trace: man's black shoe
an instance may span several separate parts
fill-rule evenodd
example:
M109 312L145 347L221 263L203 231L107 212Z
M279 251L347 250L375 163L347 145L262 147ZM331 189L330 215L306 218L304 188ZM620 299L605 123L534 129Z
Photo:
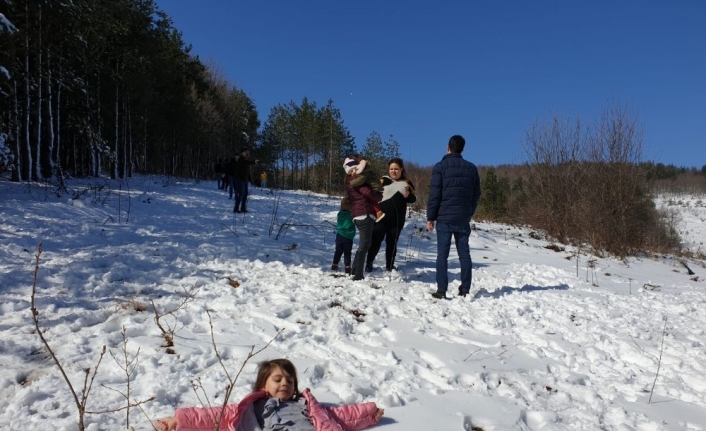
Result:
M236 213L240 213L240 211L236 209L234 209L233 212Z
M432 292L432 296L435 298L440 299L445 299L446 297L446 292L444 291L437 291L433 293Z
M467 296L469 292L461 291L459 289L458 296L465 297Z
M373 267L372 263L370 263L365 265L365 271L367 272L371 272L373 271Z

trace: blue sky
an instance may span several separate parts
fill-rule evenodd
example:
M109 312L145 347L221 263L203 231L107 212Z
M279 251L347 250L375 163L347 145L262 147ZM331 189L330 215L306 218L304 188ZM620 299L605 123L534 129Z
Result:
M203 61L214 60L232 82L252 96L263 122L273 106L306 97L322 106L331 98L360 148L373 129L386 139L391 133L400 144L403 158L422 164L432 164L443 156L449 136L463 134L468 142L463 156L480 165L524 162L522 146L526 130L536 121L558 115L592 121L615 99L637 111L644 133L644 159L699 168L706 163L706 0L528 1L374 1L170 0L157 0L158 6L170 15L186 41Z

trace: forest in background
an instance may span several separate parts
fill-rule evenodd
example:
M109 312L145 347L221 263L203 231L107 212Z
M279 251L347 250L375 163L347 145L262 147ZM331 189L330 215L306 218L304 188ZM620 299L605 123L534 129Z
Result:
M386 160L399 155L400 145L391 134L386 140L373 130L359 149L332 99L322 106L306 98L273 106L264 121L245 89L238 88L221 72L217 64L206 64L193 54L168 16L157 8L153 0L84 0L62 1L34 0L15 2L0 0L0 171L9 170L12 181L42 181L54 183L58 194L67 192L66 179L72 177L128 178L137 173L205 179L213 178L216 161L234 156L247 146L261 163L254 169L267 171L270 187L338 194L343 193L342 159L356 152L363 154L379 174L387 173ZM668 191L706 191L706 164L700 170L644 161L642 157L643 136L638 117L626 106L613 102L596 121L557 117L539 121L527 129L524 145L525 164L481 167L483 194L476 218L533 226L560 242L585 242L594 248L625 256L646 249L665 251L679 250L679 240L667 216L654 209L653 193ZM406 162L407 176L416 186L419 199L412 209L424 212L432 167Z
M168 16L151 0L81 0L63 1L29 0L22 2L0 1L0 170L11 170L12 181L52 180L62 190L66 177L103 176L128 179L133 173L147 173L194 178L212 178L217 159L234 157L245 146L263 163L256 168L268 171L273 185L283 188L323 188L330 192L344 180L340 162L355 150L354 142L332 100L320 107L305 98L298 104L293 101L273 107L263 126L254 101L221 73L217 64L206 64L193 54ZM361 150L369 153L385 146L384 157L397 154L398 148L392 137L384 143L374 131Z

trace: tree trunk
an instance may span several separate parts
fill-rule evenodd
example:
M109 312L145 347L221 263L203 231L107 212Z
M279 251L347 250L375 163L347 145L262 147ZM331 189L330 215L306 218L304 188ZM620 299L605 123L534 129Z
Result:
M89 153L89 172L91 176L98 176L99 170L97 156L96 145L94 141L94 137L92 131L90 98L89 94L89 90L86 86L85 90L86 96L87 124L87 128L85 131Z
M97 134L92 134L92 140L95 147L97 163L96 161L96 169L95 176L99 178L102 174L102 163L103 153L105 148L103 146L104 142L102 132L101 100L100 95L100 87L101 83L99 78L98 83L96 88L97 100L96 107L97 105ZM98 138L96 143L96 137ZM91 131L92 133L92 126Z
M36 111L37 115L37 128L35 152L35 160L33 177L38 180L43 178L41 170L42 119L42 108L43 104L42 95L42 51L41 28L41 4L38 10L39 15L38 18L39 25L38 38L38 59L37 98L37 107Z
M123 177L132 177L132 125L130 117L130 96L128 95L125 99L124 103L125 107L123 117L124 122L123 131Z
M119 88L116 83L115 94L115 101L114 105L115 113L115 127L114 148L112 154L110 158L112 162L111 171L111 178L113 179L117 178L118 174L118 157L119 135ZM117 65L116 67L116 74L117 72Z
M15 152L16 158L14 162L14 169L12 175L12 181L22 181L23 177L20 167L22 165L21 148L20 142L21 132L19 112L19 103L17 91L17 81L13 76L14 100L15 131Z
M49 123L49 139L46 157L47 159L47 165L48 171L43 169L44 177L50 177L56 174L55 169L55 160L54 156L55 146L55 141L56 137L53 110L53 100L52 85L51 81L52 77L51 60L49 49L47 55L47 67L48 71L47 76L47 112Z
M54 148L53 161L54 159L55 163L61 167L61 147L60 149L61 141L60 119L61 107L61 84L62 83L58 82L57 94L56 111L56 144Z
M143 127L143 164L142 168L143 172L147 172L148 166L147 148L148 144L147 133L147 118L146 113L143 118L144 123Z
M30 82L29 59L30 52L28 32L25 37L25 92L25 110L24 114L25 122L25 148L27 157L25 158L26 162L21 167L22 171L21 176L31 181L32 163L33 165L31 146L30 123L31 104L30 93ZM25 6L26 20L26 25L29 29L29 18L28 5Z

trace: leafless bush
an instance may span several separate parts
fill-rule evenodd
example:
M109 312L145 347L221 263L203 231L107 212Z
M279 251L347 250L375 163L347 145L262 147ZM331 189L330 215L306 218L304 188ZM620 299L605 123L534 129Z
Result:
M410 162L405 162L405 175L414 185L417 198L415 203L408 206L410 212L423 213L426 211L428 197L431 180L432 166L423 166Z
M120 348L122 354L120 360L115 356L112 351L108 351L119 367L124 371L126 378L126 388L125 392L103 385L102 386L118 393L124 397L126 402L125 406L120 408L111 410L105 412L117 412L122 410L126 410L126 428L130 430L130 409L154 400L154 396L142 401L130 401L131 391L131 384L136 367L137 367L140 348L138 347L137 351L131 358L128 351L127 342L128 340L126 327L123 325L121 332L123 342Z
M132 361L136 361L137 354L132 360L126 363L125 368L128 379L128 391L126 395L127 405L121 408L101 411L88 411L86 406L100 365L103 357L106 352L106 345L103 346L96 365L92 371L90 367L84 369L83 385L79 394L75 389L64 368L53 350L44 336L39 323L39 312L36 307L35 302L37 279L39 268L39 263L42 252L42 243L39 243L35 257L35 266L31 296L31 304L30 308L36 332L39 336L45 348L50 355L68 386L77 408L78 416L78 430L85 431L85 414L99 414L116 412L127 408L129 417L129 409L153 400L154 398L138 402L129 400L130 388L130 377L135 367L130 368ZM123 337L126 344L125 332L123 327ZM127 352L125 349L125 359L127 362Z
M662 338L660 351L660 355L658 361L658 365L654 381L650 392L650 396L648 400L648 404L652 402L651 401L656 383L659 373L661 366L661 362L664 349L664 340L666 333L667 322L665 318L665 322L662 334Z
M39 270L39 263L42 252L42 244L40 241L35 258L35 268L32 287L31 298L31 312L35 327L36 332L39 336L44 346L49 353L61 373L69 388L75 402L78 412L78 427L80 431L84 431L85 427L84 423L86 411L86 405L88 401L91 389L99 367L106 350L106 346L103 346L101 353L91 376L91 367L84 369L84 381L80 394L76 392L72 383L65 371L61 363L45 338L39 324L39 312L36 307L35 302L37 277Z
M132 297L130 297L125 300L119 299L121 298L116 298L116 309L125 311L132 310L138 312L143 312L148 310L148 305L139 301Z
M701 173L685 172L680 174L675 178L653 180L649 182L650 190L654 193L672 193L698 195L706 194L706 175Z
M166 352L173 355L175 352L173 348L174 344L174 336L177 330L178 323L177 312L185 308L188 304L194 300L197 292L196 287L189 290L184 288L181 300L177 306L167 311L160 311L155 304L153 300L150 300L155 316L154 320L157 326L160 330L165 341L162 347L166 347Z
M523 205L522 222L543 229L551 236L565 243L571 240L588 242L595 252L605 251L624 256L646 249L678 247L678 242L669 241L668 229L655 209L646 187L644 171L641 162L643 139L636 115L617 102L605 110L601 118L590 128L584 127L580 120L567 120L555 116L550 122L536 122L526 134L525 150L528 160L529 175L526 184L527 198Z

